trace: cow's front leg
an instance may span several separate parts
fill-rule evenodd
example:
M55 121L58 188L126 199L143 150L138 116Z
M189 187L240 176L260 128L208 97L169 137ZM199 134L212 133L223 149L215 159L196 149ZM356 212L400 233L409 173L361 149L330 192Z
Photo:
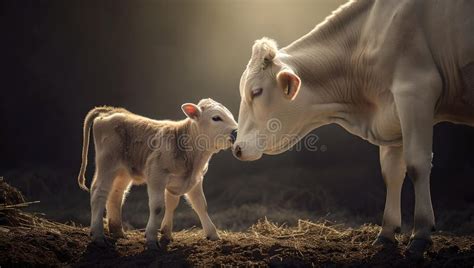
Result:
M162 235L161 240L166 243L167 242L172 240L173 218L173 214L175 210L179 203L180 197L179 195L175 195L166 190L165 191L165 212L161 225L161 233Z
M147 189L149 201L149 219L145 231L146 245L148 249L154 250L158 250L157 237L159 226L159 219L158 219L164 205L164 195L166 183L167 175L160 171L158 167L152 169L147 175Z
M377 238L374 242L374 244L392 244L396 241L394 235L395 232L399 232L401 227L401 200L400 202L402 186L405 176L405 167L403 159L403 150L401 146L380 146L380 161L383 178L387 189L385 207L382 224L382 228Z
M399 84L394 95L402 129L404 157L408 176L412 179L415 192L415 204L414 227L413 233L410 244L407 249L407 254L417 257L422 257L423 253L432 245L431 232L434 228L435 220L431 201L430 188L430 178L432 155L432 147L434 116L435 106L440 93L440 84L439 77L434 73L424 73L412 72L417 75L412 79Z
M207 209L207 203L204 194L202 184L202 179L191 191L186 194L187 197L196 213L197 213L202 225L206 238L210 240L217 240L220 238L218 234L215 226L211 220L208 214Z

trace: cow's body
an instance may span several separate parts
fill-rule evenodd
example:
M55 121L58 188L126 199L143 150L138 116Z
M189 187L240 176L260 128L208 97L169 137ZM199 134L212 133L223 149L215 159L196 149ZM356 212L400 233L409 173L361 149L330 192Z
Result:
M474 125L474 87L467 88L462 75L474 77L474 18L471 14L474 10L474 1L359 1L348 5L309 34L279 51L291 56L281 58L282 62L292 67L302 80L302 86L310 89L333 88L341 97L338 101L352 105L329 123L338 123L350 132L367 140L376 145L401 145L402 139L401 129L393 95L393 84L398 74L406 69L412 69L416 79L423 79L426 72L433 72L433 81L440 92L433 93L437 100L434 123L448 121ZM318 77L319 70L324 70L324 76ZM329 99L337 100L329 92Z
M429 188L429 177L431 168L433 125L442 121L474 125L474 15L474 1L452 1L412 0L390 1L360 0L350 2L341 7L312 31L288 46L278 50L275 43L268 39L259 40L254 45L251 59L241 79L240 88L242 98L239 119L239 135L234 146L234 155L243 160L257 160L263 153L274 154L286 151L296 140L285 142L281 134L291 134L301 138L313 129L326 124L337 123L350 132L379 146L382 170L387 187L387 196L383 226L378 242L394 240L393 234L401 225L400 193L406 170L414 182L416 196L414 236L409 252L422 252L430 242L430 233L435 224ZM282 123L278 133L268 131L266 122L276 118ZM267 135L277 136L262 142L253 137Z

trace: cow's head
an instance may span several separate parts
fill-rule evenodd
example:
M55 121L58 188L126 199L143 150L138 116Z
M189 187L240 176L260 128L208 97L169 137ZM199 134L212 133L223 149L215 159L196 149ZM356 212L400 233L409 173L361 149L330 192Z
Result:
M249 161L258 159L264 154L278 154L291 148L307 131L301 121L302 111L302 102L298 100L301 83L301 79L290 66L284 64L282 60L286 55L278 51L275 41L264 38L256 41L252 49L252 56L240 80L240 88L241 102L240 107L237 139L233 147L233 153L238 159Z

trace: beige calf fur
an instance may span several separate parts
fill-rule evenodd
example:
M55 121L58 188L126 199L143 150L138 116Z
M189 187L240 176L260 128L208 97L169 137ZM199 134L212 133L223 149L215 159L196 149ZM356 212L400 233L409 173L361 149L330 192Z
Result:
M82 163L78 179L80 187L86 190L84 173L86 169L90 130L92 126L96 157L96 169L91 188L91 235L94 242L101 245L105 244L103 226L103 214L106 209L110 234L117 237L125 237L122 229L121 210L125 195L132 184L147 183L150 214L145 234L148 248L157 248L158 217L163 207L166 208L161 226L162 240L171 240L173 213L182 195L186 195L200 219L207 239L219 239L215 226L208 216L205 197L203 192L202 181L211 156L221 150L229 148L232 142L232 133L237 126L232 114L222 105L210 99L203 99L197 105L189 103L181 105L187 118L181 121L155 120L136 115L122 108L100 107L91 110L85 118Z

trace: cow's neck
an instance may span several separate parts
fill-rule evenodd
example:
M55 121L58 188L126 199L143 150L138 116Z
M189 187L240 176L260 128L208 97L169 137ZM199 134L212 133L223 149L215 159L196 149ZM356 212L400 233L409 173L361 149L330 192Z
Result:
M314 127L331 123L338 123L352 132L351 128L345 123L359 120L358 114L363 114L367 111L360 111L368 105L358 105L367 101L362 83L357 83L358 79L351 62L354 58L361 30L370 8L369 1L363 1L363 3L355 2L348 4L309 33L281 50L281 59L283 63L293 69L301 78L302 86L297 100L305 103L299 107L309 107L310 111L304 111L316 115L312 118Z

